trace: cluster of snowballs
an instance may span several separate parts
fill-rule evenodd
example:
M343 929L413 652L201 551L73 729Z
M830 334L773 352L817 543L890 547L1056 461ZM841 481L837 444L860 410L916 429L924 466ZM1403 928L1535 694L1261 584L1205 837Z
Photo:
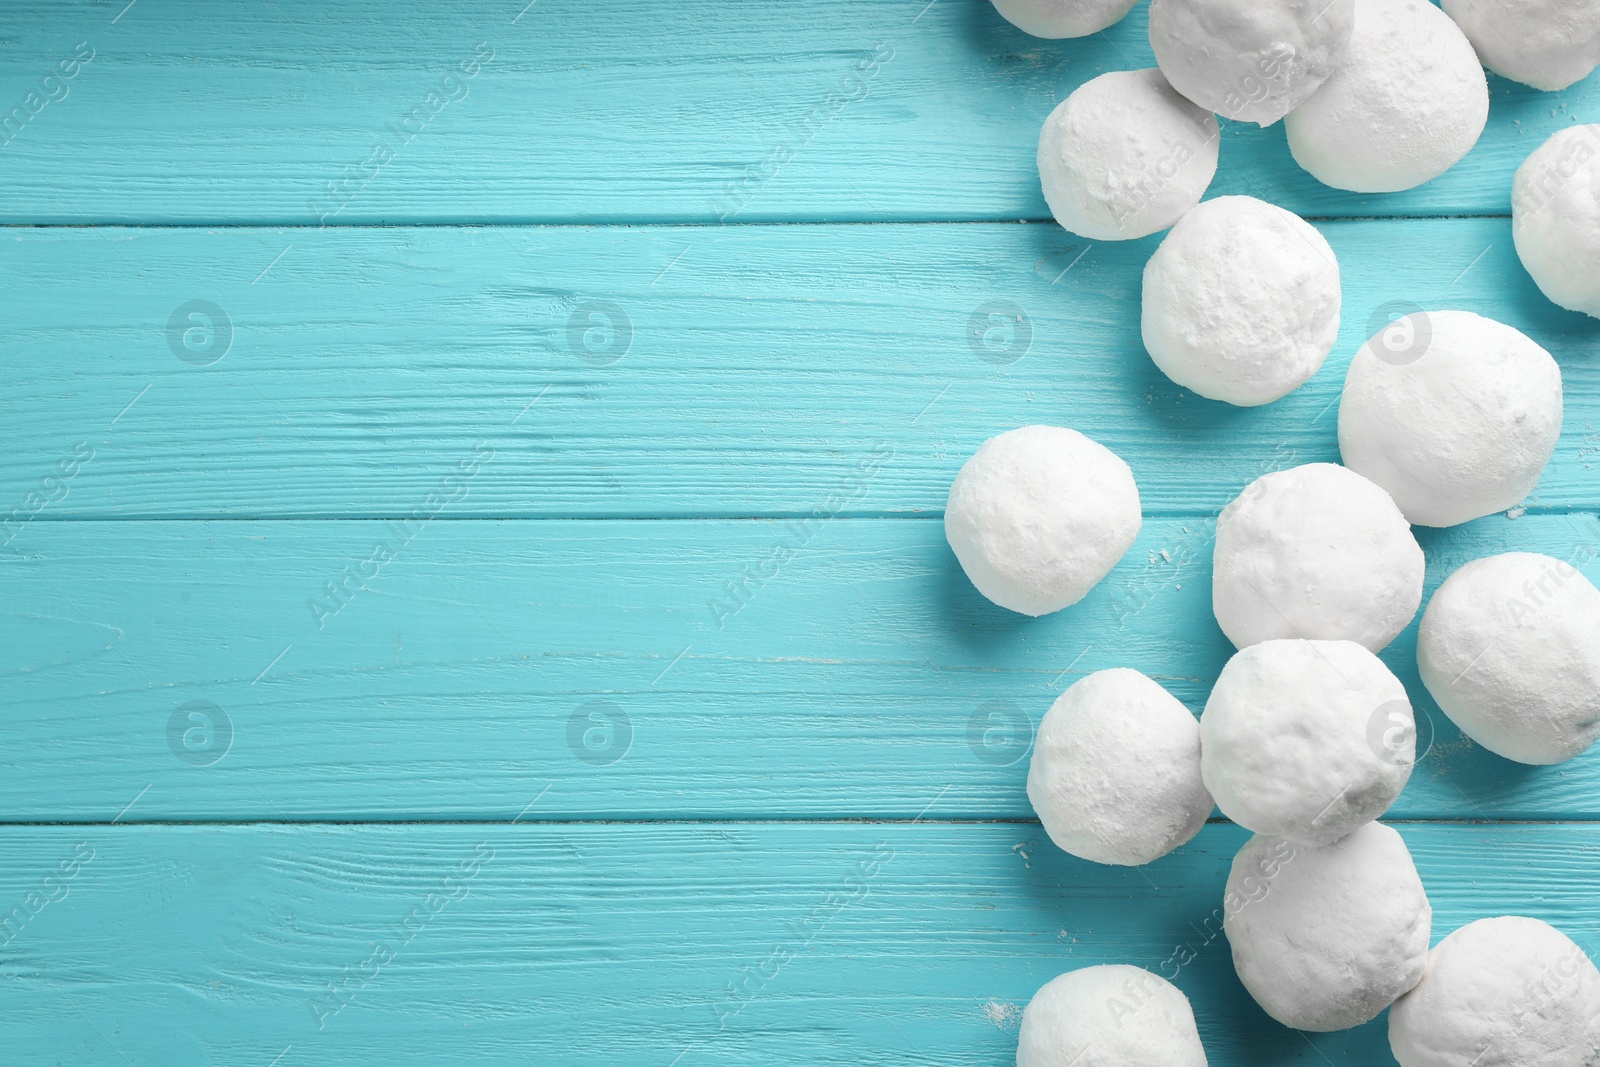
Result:
M1600 1063L1600 971L1568 937L1534 918L1486 918L1455 931L1430 952L1431 908L1404 840L1378 820L1405 787L1416 759L1414 714L1404 686L1377 656L1422 608L1425 560L1411 526L1448 527L1514 507L1533 490L1556 445L1564 414L1560 368L1546 351L1518 330L1463 310L1408 315L1368 340L1350 363L1337 422L1342 465L1318 462L1259 477L1218 515L1214 553L1213 612L1237 651L1222 669L1199 720L1154 680L1129 668L1097 671L1068 688L1042 719L1029 768L1027 794L1051 839L1069 854L1104 864L1144 865L1195 837L1215 807L1255 835L1236 856L1227 882L1225 925L1239 979L1270 1016L1295 1029L1326 1032L1361 1025L1388 1009L1391 1046L1402 1067ZM1324 184L1360 192L1403 191L1440 175L1469 152L1487 122L1486 68L1544 90L1568 86L1600 64L1600 0L1360 0L1151 0L1148 30L1159 68L1102 74L1073 92L1045 121L1037 155L1044 196L1060 225L1091 240L1137 239L1170 228L1143 271L1142 339L1154 363L1173 381L1205 397L1249 407L1278 400L1314 375L1335 343L1342 303L1338 261L1324 237L1295 214L1248 196L1199 201L1217 169L1218 115L1267 125L1283 119L1294 160ZM1526 764L1553 764L1579 755L1600 736L1600 591L1566 561L1515 551L1469 562L1446 579L1423 611L1416 654L1423 683L1452 721L1487 750ZM1001 607L1036 617L1078 603L1125 555L1141 529L1140 493L1127 463L1075 429L1033 425L992 437L961 467L947 498L946 537L975 588ZM1018 1067L1204 1066L1205 1056L1187 997L1161 977L1132 966L1072 970L1042 987L1023 1014ZM1528 272L1553 303L1600 317L1600 124L1557 132L1516 171L1513 194L1515 244ZM1003 16L1026 32L1051 39L1095 33L1126 15L1134 0L992 0Z

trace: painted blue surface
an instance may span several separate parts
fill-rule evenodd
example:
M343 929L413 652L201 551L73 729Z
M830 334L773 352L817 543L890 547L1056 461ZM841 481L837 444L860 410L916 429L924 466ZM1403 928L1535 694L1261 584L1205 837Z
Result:
M1467 559L1509 549L1542 550L1600 576L1600 324L1546 303L1516 261L1507 216L1510 172L1553 129L1600 118L1600 78L1545 95L1493 78L1490 128L1462 166L1412 193L1370 198L1322 188L1292 164L1281 132L1227 124L1215 194L1249 192L1311 216L1340 256L1346 301L1339 343L1321 374L1282 402L1247 412L1195 398L1156 373L1138 342L1138 274L1156 242L1086 243L1047 221L1031 160L1038 122L1067 91L1103 70L1149 64L1143 12L1085 42L1037 42L1004 24L983 0L750 3L542 0L462 8L429 0L231 7L198 0L16 1L0 34L0 107L28 110L1 138L0 581L0 1062L298 1067L356 1063L1006 1064L1031 991L1067 967L1125 961L1171 974L1194 1002L1213 1065L1389 1063L1382 1021L1341 1035L1299 1035L1270 1022L1235 980L1216 910L1239 830L1219 820L1176 854L1138 871L1095 867L1053 849L1022 793L1032 725L1072 679L1112 665L1148 671L1197 711L1230 649L1208 611L1214 514L1259 473L1337 456L1334 406L1349 357L1390 300L1474 310L1523 328L1562 363L1568 416L1556 456L1526 507L1447 531L1422 531L1431 589ZM1599 951L1600 756L1550 768L1517 768L1464 740L1418 685L1412 626L1385 654L1425 714L1431 745L1393 811L1435 905L1435 939L1486 913L1537 914ZM1072 611L1027 621L977 597L944 545L939 519L950 476L987 435L1039 420L1077 426L1129 458L1148 514L1139 542L1102 586ZM997 349L970 341L971 322L1000 301L1027 326Z

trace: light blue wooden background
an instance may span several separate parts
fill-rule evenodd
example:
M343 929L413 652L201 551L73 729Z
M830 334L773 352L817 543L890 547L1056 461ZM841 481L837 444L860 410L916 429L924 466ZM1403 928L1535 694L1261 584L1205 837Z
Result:
M1344 368L1378 308L1393 300L1479 311L1524 328L1563 364L1568 420L1555 460L1524 512L1424 534L1431 588L1470 557L1520 547L1588 561L1600 544L1600 323L1550 307L1517 265L1507 217L1510 173L1555 128L1600 118L1598 79L1544 95L1493 78L1490 128L1462 166L1418 191L1371 198L1323 189L1292 165L1281 132L1227 124L1215 194L1252 193L1311 216L1342 259L1346 309L1338 350L1314 381L1276 406L1243 412L1187 395L1157 374L1138 344L1138 275L1155 242L1085 243L1048 222L1032 163L1036 127L1061 96L1102 70L1150 65L1142 8L1104 36L1052 44L1014 32L982 0L405 2L9 1L0 34L0 113L23 107L0 139L0 291L5 292L0 430L0 1055L6 1064L917 1064L1008 1064L1022 1004L1060 970L1110 960L1171 972L1194 1001L1213 1065L1390 1063L1382 1021L1343 1035L1303 1036L1273 1024L1238 987L1215 916L1238 829L1219 821L1178 853L1140 871L1094 867L1054 850L1022 793L1031 726L1072 679L1115 664L1150 672L1197 710L1229 649L1208 612L1212 517L1256 474L1336 455L1335 404ZM1536 914L1600 950L1600 756L1549 769L1516 768L1465 741L1419 688L1410 630L1386 653L1431 725L1432 746L1393 812L1435 903L1435 936L1489 913ZM1042 621L1002 613L973 593L944 544L939 519L948 479L984 437L1027 421L1074 425L1123 453L1138 474L1148 519L1137 547L1082 606ZM969 321L997 300L1021 310L1030 340L996 352L969 341ZM213 304L219 329L182 336L190 301Z

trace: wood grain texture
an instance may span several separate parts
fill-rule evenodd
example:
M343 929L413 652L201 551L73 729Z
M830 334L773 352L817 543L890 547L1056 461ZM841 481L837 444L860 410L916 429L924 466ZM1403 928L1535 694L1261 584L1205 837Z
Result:
M1283 401L1249 411L1198 398L1160 375L1139 343L1139 278L1155 241L1086 245L1052 225L777 226L618 228L275 230L22 229L0 233L0 283L12 295L8 357L0 368L0 503L42 517L391 517L409 514L480 448L493 454L447 511L452 516L730 516L807 514L838 494L845 514L939 513L956 469L988 435L1032 421L1075 426L1122 454L1134 468L1147 514L1212 514L1263 470L1337 457L1335 406L1347 361L1391 301L1474 310L1524 329L1561 361L1568 394L1564 439L1530 505L1545 510L1600 507L1600 322L1552 307L1519 266L1504 219L1324 223L1343 270L1345 312L1338 346L1318 376ZM65 456L93 451L63 486L44 486ZM224 330L178 314L194 300L209 301Z
M1031 818L1023 788L1031 730L1057 694L1090 670L1131 666L1158 678L1198 712L1231 648L1210 615L1210 520L1152 520L1120 567L1078 607L1033 621L985 602L962 576L937 520L839 520L805 524L766 521L432 521L407 540L392 522L47 522L28 532L37 556L0 565L0 676L9 708L0 723L0 812L7 821L107 820L145 786L145 819L513 819L527 801L530 781L553 783L536 818L913 817L935 792L945 813L966 818ZM1427 696L1415 673L1415 626L1384 653L1424 712L1423 742L1433 744L1393 813L1405 818L1600 818L1600 753L1547 769L1513 765L1465 741ZM1509 549L1546 551L1600 579L1600 519L1570 515L1490 519L1426 536L1430 590L1469 558Z
M1132 963L1174 978L1193 1001L1212 1066L1390 1064L1384 1019L1344 1033L1306 1036L1273 1023L1236 981L1220 921L1227 862L1246 836L1231 826L1211 826L1182 850L1142 870L1079 862L1054 849L1037 825L727 824L711 826L73 827L14 829L0 836L0 900L13 917L0 960L7 1034L37 1062L197 1065L366 1063L421 1064L703 1064L998 1065L1012 1062L1020 1010L1043 982L1068 969L1107 962ZM1592 895L1568 890L1600 876L1600 827L1400 825L1432 901L1435 942L1463 923L1510 910L1552 922L1592 953L1600 946L1600 912Z
M1105 34L1074 42L1037 41L1008 26L984 0L718 3L713 0L641 5L630 0L496 0L465 13L448 4L370 0L331 5L295 0L240 6L190 0L64 5L54 0L15 0L0 48L0 109L21 108L0 138L1 219L6 222L368 224L428 222L706 222L728 215L746 221L1047 218L1033 160L1040 122L1073 88L1104 71L1152 65L1143 6ZM1595 118L1600 86L1592 78L1556 95L1492 79L1492 120L1479 146L1455 169L1416 191L1367 197L1324 188L1293 164L1280 126L1227 125L1215 192L1250 192L1309 216L1507 213L1514 167L1557 128ZM45 83L80 42L94 54L69 81Z
M1342 260L1346 311L1338 348L1320 375L1282 403L1247 412L1196 399L1156 373L1138 342L1139 274L1156 241L1091 245L1048 221L1032 159L1040 121L1073 88L1104 71L1150 64L1143 12L1084 42L1040 42L1011 29L982 0L401 2L9 0L0 37L0 287L6 294L0 416L0 1061L23 1064L297 1067L314 1064L1011 1064L1021 1007L1043 981L1077 965L1132 962L1172 976L1193 999L1214 1067L1391 1064L1382 1024L1310 1037L1273 1024L1239 988L1218 923L1227 862L1245 835L1223 821L1148 869L1101 868L1062 855L1032 820L1023 790L1032 727L1061 688L1103 666L1145 669L1197 710L1230 649L1209 614L1211 515L1259 473L1336 456L1336 398L1347 359L1392 302L1471 309L1523 328L1562 362L1568 411L1561 447L1525 512L1422 535L1432 588L1467 559L1509 549L1548 551L1600 579L1600 324L1549 306L1515 260L1506 213L1513 168L1554 130L1600 117L1600 79L1544 95L1493 78L1490 127L1466 162L1419 190L1373 198L1323 188L1292 164L1281 132L1225 123L1215 195L1248 192L1317 219ZM1434 938L1485 914L1536 914L1600 950L1600 756L1535 770L1497 759L1463 739L1419 687L1411 628L1385 655L1416 699L1432 742L1392 815L1411 845L1435 906ZM984 602L960 574L937 521L951 476L983 438L1029 421L1075 425L1128 457L1140 482L1147 525L1130 556L1080 607L1029 621Z

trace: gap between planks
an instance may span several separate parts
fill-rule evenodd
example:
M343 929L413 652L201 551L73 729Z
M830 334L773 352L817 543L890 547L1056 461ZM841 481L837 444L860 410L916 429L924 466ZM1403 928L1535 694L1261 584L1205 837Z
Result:
M775 511L763 513L701 513L686 515L595 514L436 516L429 521L436 523L567 522L655 522L670 523L783 521L813 518L811 511ZM404 514L338 515L313 514L260 516L218 515L173 515L133 513L122 515L54 516L43 514L32 517L29 523L181 523L185 522L290 524L299 523L355 523L400 522L412 517ZM943 521L944 511L928 509L919 511L865 511L836 515L833 522L900 520L911 521ZM1153 509L1142 512L1142 518L1168 520L1216 520L1220 509ZM1595 508L1526 505L1517 518L1536 517L1587 516L1595 514ZM1498 512L1482 518L1492 518L1505 512Z
M617 217L556 222L531 220L437 219L381 223L356 221L320 223L260 220L162 221L47 222L0 222L0 230L82 230L109 229L313 231L317 230L482 229L720 229L788 226L805 227L930 226L1054 225L1056 220L1049 217L993 217L954 219L882 218L815 220L793 219L747 219L732 221L652 220ZM1308 215L1301 218L1310 223L1511 220L1510 213L1488 212L1427 215Z

